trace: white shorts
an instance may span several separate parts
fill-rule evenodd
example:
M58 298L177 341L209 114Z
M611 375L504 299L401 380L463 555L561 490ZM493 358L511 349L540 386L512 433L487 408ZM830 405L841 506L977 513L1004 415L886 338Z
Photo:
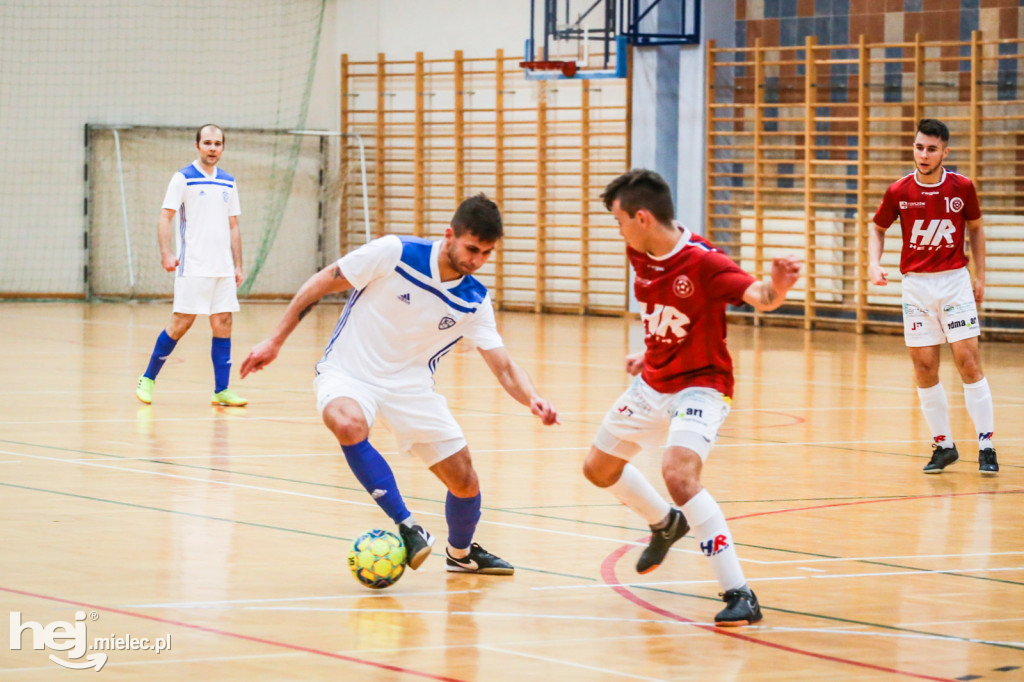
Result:
M909 347L921 347L939 345L947 341L951 343L980 335L980 324L969 272L965 267L957 270L934 273L908 273L904 275L902 286L902 297L905 344Z
M177 313L209 315L226 312L237 312L240 308L237 298L237 289L234 276L222 277L175 276L173 311Z
M598 449L628 461L645 447L680 446L693 450L705 461L717 439L719 430L730 410L730 400L714 389L702 387L692 387L675 394L664 394L656 391L638 377L633 383L615 402L604 418L594 442Z
M431 389L415 392L394 392L353 377L335 368L330 368L319 373L314 381L318 409L321 414L329 403L338 398L350 398L360 406L368 425L372 427L378 414L397 438L400 452L415 454L429 467L463 449L467 444L461 428L449 411L444 397Z

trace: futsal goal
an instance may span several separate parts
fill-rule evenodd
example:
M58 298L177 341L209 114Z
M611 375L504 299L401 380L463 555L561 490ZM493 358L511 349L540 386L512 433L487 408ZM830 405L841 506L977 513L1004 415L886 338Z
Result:
M364 145L358 135L326 131L227 128L224 154L218 166L236 178L242 211L239 222L242 239L244 281L238 292L244 298L289 298L309 276L340 255L340 226L358 224L365 235L370 233ZM162 269L156 226L166 188L174 172L197 159L193 127L90 124L86 126L85 276L87 297L94 299L140 299L172 297L174 275ZM344 210L351 215L341 216L341 196L348 197Z

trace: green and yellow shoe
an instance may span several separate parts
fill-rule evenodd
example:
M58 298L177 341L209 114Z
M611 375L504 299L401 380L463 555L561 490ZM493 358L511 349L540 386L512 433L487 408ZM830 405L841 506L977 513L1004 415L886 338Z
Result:
M152 403L152 397L154 381L144 376L140 376L138 380L136 395L141 402L148 405Z
M230 387L225 389L213 395L211 399L211 405L230 406L238 407L247 405L247 400L239 396Z

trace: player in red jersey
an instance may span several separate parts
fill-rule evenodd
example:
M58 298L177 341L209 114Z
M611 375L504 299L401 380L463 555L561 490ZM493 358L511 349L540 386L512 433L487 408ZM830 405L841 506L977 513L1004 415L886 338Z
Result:
M635 273L634 292L642 307L646 351L626 356L626 371L639 376L607 413L584 464L584 474L594 485L607 489L650 524L653 536L636 565L639 573L649 572L662 563L671 545L692 527L704 554L708 556L727 605L715 618L716 624L726 626L748 625L763 618L757 599L746 583L724 515L714 498L700 483L700 473L730 407L733 385L732 362L726 346L725 305L747 303L762 311L776 309L799 277L800 261L792 256L773 260L770 281L758 282L707 241L675 222L670 187L657 173L636 168L610 182L601 198L620 226ZM662 467L665 483L677 508L670 505L629 461L644 447L665 446Z
M901 225L903 241L900 270L903 275L902 296L905 341L912 360L921 407L933 438L931 458L923 472L937 474L960 458L952 437L946 395L939 378L940 346L948 340L964 387L965 403L978 435L980 473L994 476L999 470L993 442L994 412L990 389L981 367L979 355L980 326L977 307L983 300L985 277L985 243L979 204L974 186L968 178L942 168L948 154L949 128L935 119L921 119L914 142L915 171L889 186L868 233L869 279L875 285L886 286L887 274L881 265L885 231L898 217ZM964 245L966 232L970 231L970 248L975 264L975 280L972 286Z

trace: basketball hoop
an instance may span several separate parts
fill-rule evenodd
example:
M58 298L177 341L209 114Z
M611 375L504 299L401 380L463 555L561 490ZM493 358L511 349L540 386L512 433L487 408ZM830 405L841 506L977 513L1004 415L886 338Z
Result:
M560 71L563 76L567 78L575 77L578 71L577 61L538 60L534 61L523 61L519 63L520 68L530 71Z

